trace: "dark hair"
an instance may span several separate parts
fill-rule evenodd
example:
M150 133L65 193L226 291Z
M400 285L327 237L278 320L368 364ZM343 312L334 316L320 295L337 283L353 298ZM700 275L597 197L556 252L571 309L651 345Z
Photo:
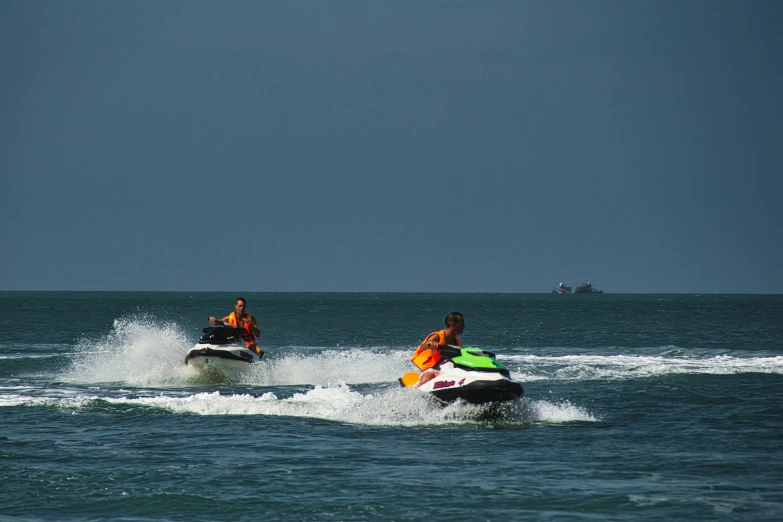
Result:
M460 322L460 320L463 320L463 315L459 312L450 312L446 317L444 322L447 327Z
M239 297L235 300L235 304L239 302L240 301L245 302L243 303L247 304L247 300L243 297Z

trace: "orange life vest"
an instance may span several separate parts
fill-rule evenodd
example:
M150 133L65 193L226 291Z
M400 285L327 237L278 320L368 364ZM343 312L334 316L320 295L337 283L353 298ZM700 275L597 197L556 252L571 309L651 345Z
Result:
M420 346L416 351L411 359L411 360L421 371L434 367L442 358L440 351L438 349L428 348L423 348ZM438 334L438 345L446 345L446 337L445 330L431 333L427 338L434 334ZM461 341L457 335L455 338L457 345L461 347Z
M254 344L257 344L256 340L251 330L249 322L244 325L243 330L241 333L241 336L245 343L246 347L248 347ZM231 312L229 318L229 323L233 326L238 327L238 323L235 312Z

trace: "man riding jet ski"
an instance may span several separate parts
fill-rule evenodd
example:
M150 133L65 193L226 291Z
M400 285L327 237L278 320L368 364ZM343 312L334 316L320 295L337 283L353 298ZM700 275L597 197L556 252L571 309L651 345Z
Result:
M497 362L493 353L483 351L477 348L463 348L459 336L464 331L465 323L462 314L458 312L452 312L445 317L446 329L431 333L419 346L411 359L414 364L422 370L421 374L410 372L399 379L401 384L406 387L414 387L447 402L459 399L476 404L512 400L522 397L524 393L521 385L511 380L508 371L501 363Z
M242 336L241 328L225 325L205 327L197 344L187 352L185 363L203 372L212 371L235 372L245 370L261 360L261 356L246 346Z
M402 386L415 388L428 393L445 402L449 402L461 399L469 403L478 404L515 400L524 397L524 391L521 385L511 380L509 372L495 357L493 353L476 348L446 345L437 347L444 360L440 365L439 371L434 378L420 384L418 372L410 372L399 379Z
M218 319L214 317L209 318L211 326L221 326L227 323L237 328L240 335L244 341L246 347L262 357L264 352L259 348L255 337L261 334L254 316L246 312L247 302L244 297L238 297L235 302L235 311L222 319Z

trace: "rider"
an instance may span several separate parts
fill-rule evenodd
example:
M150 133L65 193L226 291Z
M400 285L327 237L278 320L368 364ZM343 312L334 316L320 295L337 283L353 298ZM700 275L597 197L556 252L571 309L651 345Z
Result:
M227 322L232 325L241 329L241 335L246 347L254 351L261 357L265 354L258 346L255 336L260 336L260 332L255 317L250 314L245 313L247 302L245 298L239 296L235 303L235 312L232 312L227 316L219 320L214 317L208 319L213 326L222 325Z
M444 362L438 347L444 345L449 345L462 346L459 336L463 331L465 326L463 315L458 312L453 312L446 315L445 322L446 329L429 334L419 346L411 359L423 372L420 376L417 386L420 386L438 375L438 370L442 362Z

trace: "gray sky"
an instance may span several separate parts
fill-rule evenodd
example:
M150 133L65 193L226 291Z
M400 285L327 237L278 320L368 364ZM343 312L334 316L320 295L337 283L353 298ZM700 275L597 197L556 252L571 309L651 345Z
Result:
M0 290L152 290L546 292L561 281L574 286L588 279L607 292L716 292L783 293L783 180L783 1L413 1L367 2L43 1L1 0L0 5L0 231Z

